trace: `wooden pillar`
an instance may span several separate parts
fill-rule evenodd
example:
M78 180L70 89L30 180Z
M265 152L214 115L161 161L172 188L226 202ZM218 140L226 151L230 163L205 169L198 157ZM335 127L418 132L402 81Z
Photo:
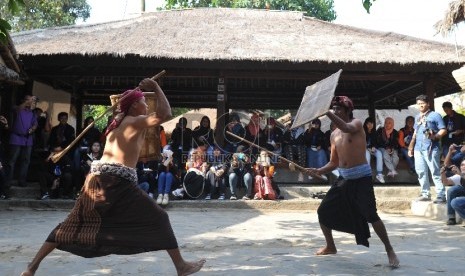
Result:
M218 79L217 94L217 120L215 128L216 129L215 134L215 141L219 146L223 147L225 138L223 129L225 129L227 116L224 116L228 113L227 102L227 95L226 82L224 77L220 76Z
M423 85L425 90L425 93L428 97L430 109L434 111L435 109L434 105L435 93L435 85L437 81L435 77L431 76L430 76L423 81Z
M374 127L375 129L377 125L376 118L376 113L375 104L372 96L370 94L368 97L368 111L369 117L371 117L374 121Z
M73 105L75 109L76 113L76 134L80 133L82 131L83 127L83 111L82 113L83 108L83 104L82 100L81 91L78 85L76 84L77 85L73 86L73 90L71 100L71 105Z

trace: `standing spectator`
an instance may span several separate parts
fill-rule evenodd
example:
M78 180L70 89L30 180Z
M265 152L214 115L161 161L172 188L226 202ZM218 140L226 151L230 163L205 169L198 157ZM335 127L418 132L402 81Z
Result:
M53 127L50 134L49 141L49 146L54 146L59 145L63 149L67 147L75 138L75 128L68 124L68 113L64 112L60 112L57 117L59 122L59 124Z
M426 95L420 95L416 97L416 103L420 113L415 117L414 134L412 141L409 146L409 156L414 156L415 168L421 188L421 196L416 200L421 201L431 201L429 174L431 172L437 195L437 199L433 203L443 203L446 201L445 196L445 189L440 176L440 153L439 142L443 136L447 133L443 120L439 113L430 110L428 98Z
M398 135L399 133L399 137L398 142L402 156L404 157L408 164L409 168L409 173L411 174L415 174L415 169L414 158L409 156L408 153L408 148L413 136L414 130L413 125L414 127L414 117L412 116L407 116L405 120L405 126L399 130Z
M383 172L383 159L382 152L377 148L379 147L378 142L379 142L378 133L374 127L375 123L373 118L369 117L364 121L363 128L365 133L366 141L366 156L367 162L371 167L371 156L375 156L376 166L376 172L377 170L376 179L381 183L385 183Z
M240 137L245 137L245 130L240 121L240 117L236 114L232 114L229 116L230 120L227 126L226 125L226 130ZM236 152L239 145L241 145L241 141L240 140L225 133L225 152L229 154L232 154Z
M461 145L464 140L465 130L465 116L456 112L452 108L452 102L444 102L442 106L443 109L446 114L443 118L447 131L447 135L443 135L441 142L442 142L443 156L445 157L449 148L451 144Z
M398 132L394 128L394 120L390 117L385 117L384 127L378 128L378 137L379 141L378 143L380 151L382 152L384 163L388 170L387 176L395 177L398 174L396 169L399 162L398 151L399 146L398 145Z
M163 126L160 125L159 127L160 135L160 149L166 148L164 147L168 144L167 141L166 133L163 127Z
M325 143L324 139L325 139L324 133L320 129L321 125L321 121L318 119L314 119L311 123L310 127L304 134L304 143L306 147L307 159L307 167L318 168L324 166L327 162L326 154L324 150L325 148ZM311 176L308 177L311 178Z
M304 141L303 141L305 129L301 126L297 127L293 129L290 128L294 122L292 120L286 127L286 129L283 135L283 148L285 157L290 160L296 162L299 166L305 167L306 163L306 155Z
M444 165L441 169L441 180L444 185L451 186L447 191L447 212L448 218L447 225L456 225L456 211L463 218L465 219L465 181L464 177L465 173L465 159L460 164L460 169L451 163L451 157L454 153L456 151L455 146L451 145L447 154L444 161ZM446 172L449 171L453 173L453 176L449 177L446 177Z
M0 139L0 199L8 199L10 198L8 189L6 181L6 171L4 165L5 165L4 160L4 156L3 139ZM3 116L0 116L0 137L3 138L5 134L3 133L9 128L7 119Z
M37 119L32 110L36 103L36 97L29 95L25 95L21 104L13 109L10 132L10 158L8 164L9 170L7 187L11 185L11 181L14 177L14 172L17 161L19 161L19 165L18 186L25 187L27 186L26 180L30 161L33 144L33 134L37 127Z

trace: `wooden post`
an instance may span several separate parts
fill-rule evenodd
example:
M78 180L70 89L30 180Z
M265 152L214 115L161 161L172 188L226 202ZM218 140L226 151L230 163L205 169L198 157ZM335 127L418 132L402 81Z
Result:
M435 109L434 105L435 93L435 85L437 81L435 77L436 76L430 75L423 81L425 92L425 93L428 97L430 109L434 111Z
M226 79L221 76L218 78L217 95L217 120L215 128L217 130L215 134L215 141L219 146L223 147L225 138L223 130L225 129L226 123L226 118L225 114L229 113L228 112L227 103L227 98Z

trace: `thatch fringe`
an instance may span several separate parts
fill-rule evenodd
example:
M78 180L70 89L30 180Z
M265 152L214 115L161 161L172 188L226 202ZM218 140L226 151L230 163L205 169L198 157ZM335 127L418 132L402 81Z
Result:
M437 22L434 26L435 30L436 28L437 33L441 33L445 37L449 32L453 30L455 25L465 20L465 0L457 0L450 3L449 4L449 8L445 15L445 16L443 20Z

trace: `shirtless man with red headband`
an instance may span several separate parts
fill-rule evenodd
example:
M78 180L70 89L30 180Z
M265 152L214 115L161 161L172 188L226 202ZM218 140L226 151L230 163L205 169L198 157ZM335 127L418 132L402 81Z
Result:
M126 91L121 97L118 113L106 132L106 142L102 158L98 161L93 162L80 196L68 217L53 230L32 261L21 275L25 276L34 275L42 260L56 248L84 257L89 258L114 254L125 255L166 249L174 264L178 275L190 275L200 270L205 263L204 259L194 262L187 262L182 257L167 214L164 210L159 207L153 199L137 187L137 174L135 168L144 139L146 129L159 125L172 116L170 106L163 92L156 82L150 79L143 79L136 89ZM157 111L147 115L148 108L142 91L154 91L157 99Z
M319 255L336 254L337 250L332 235L332 229L355 234L357 244L369 246L368 239L370 235L368 223L371 223L376 233L384 244L390 266L399 267L399 261L390 243L384 224L377 214L376 203L372 182L372 173L371 168L367 163L365 155L366 141L362 121L353 118L352 112L354 108L351 100L345 96L337 96L332 100L331 108L326 114L337 128L331 133L331 150L330 161L324 166L320 168L308 168L308 174L313 175L323 175L332 171L337 168L340 174L339 178L330 189L318 209L319 222L326 241L326 246L320 249L315 253Z

